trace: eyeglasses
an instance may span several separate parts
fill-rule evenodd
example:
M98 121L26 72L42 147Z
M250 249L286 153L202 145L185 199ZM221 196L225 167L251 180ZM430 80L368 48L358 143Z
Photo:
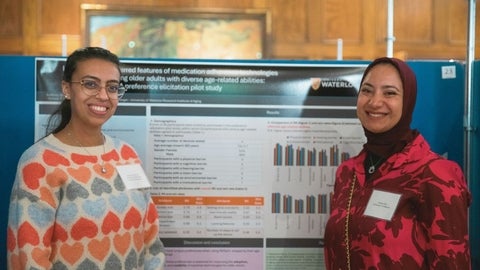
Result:
M72 81L69 83L79 83L82 87L83 92L87 95L89 96L93 96L98 95L102 88L105 88L108 96L112 99L118 99L122 98L126 91L125 87L119 83L117 82L107 82L105 86L103 86L98 82L94 80L86 79L84 79L80 81Z

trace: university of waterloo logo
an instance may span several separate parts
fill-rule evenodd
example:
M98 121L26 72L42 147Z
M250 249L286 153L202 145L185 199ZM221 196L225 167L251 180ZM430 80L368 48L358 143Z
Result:
M353 84L346 80L339 78L329 78L312 77L310 80L310 86L309 95L312 96L357 96L357 89L353 85Z

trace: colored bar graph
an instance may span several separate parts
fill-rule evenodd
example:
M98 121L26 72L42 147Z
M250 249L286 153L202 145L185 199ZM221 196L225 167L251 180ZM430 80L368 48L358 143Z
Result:
M283 146L278 143L275 145L274 152L274 166L278 166L282 165L282 150Z
M319 153L319 161L318 165L321 166L327 166L328 162L327 164L328 159L327 155L326 150L322 149Z
M318 150L315 148L311 149L307 149L298 145L296 148L290 144L285 147L283 147L280 143L276 143L274 147L273 156L273 162L274 166L294 166L339 166L341 162L342 162L350 158L350 154L346 152L340 152L338 145L333 145L327 149L322 149Z
M339 165L338 152L338 147L339 146L335 145L331 147L330 148L330 160L329 165L332 166L337 166Z
M303 213L304 213L304 201L301 199L295 199L295 212L296 214Z
M301 147L298 147L296 151L296 166L304 166L305 164L305 148Z
M307 162L308 166L314 166L316 163L316 150L314 147L313 150L308 150L307 155Z
M276 192L278 193L272 193L272 199L271 197L272 205L272 213L280 213L280 199L281 197L280 193Z
M288 195L283 195L283 213L292 213L292 196Z
M318 197L318 213L325 214L329 213L330 203L329 205L330 199L330 195L324 194L319 194Z
M288 194L283 195L278 192L271 194L272 204L272 208L271 212L275 214L289 214L293 213L298 214L304 213L309 214L328 214L330 206L330 194L306 195L305 199L295 198Z
M306 198L307 205L306 210L307 213L315 213L316 207L315 200L316 202L315 196L313 196L307 195Z
M285 149L285 166L293 166L294 162L294 153L293 146L291 145L287 145L287 147Z

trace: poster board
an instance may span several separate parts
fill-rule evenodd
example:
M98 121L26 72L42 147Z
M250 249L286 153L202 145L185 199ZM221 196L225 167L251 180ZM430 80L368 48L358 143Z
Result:
M356 116L355 108L356 94L366 64L316 64L269 62L255 62L122 60L122 80L128 89L114 116L104 125L103 131L113 137L124 139L137 149L152 185L151 193L160 217L160 235L167 249L167 269L319 269L323 264L323 235L329 212L329 197L333 187L335 170L342 161L359 152L364 142L363 130ZM45 135L45 125L50 114L62 99L60 81L64 58L36 58L35 140Z
M463 139L464 132L463 125L464 92L465 81L464 72L465 66L462 62L447 61L411 60L407 62L417 74L418 82L418 92L417 103L412 122L412 127L418 129L429 142L434 151L445 155L462 165L464 152ZM35 91L39 88L36 62L38 58L33 56L17 56L1 55L0 60L0 73L5 77L3 90L6 96L0 102L3 111L1 121L4 140L0 141L2 150L1 161L3 168L0 172L1 178L5 179L0 197L3 201L0 211L3 217L0 222L6 228L11 187L14 179L17 162L22 152L34 142L36 123L39 114ZM270 238L261 241L266 246L268 240L269 252L274 252L278 257L286 252L294 252L297 257L283 256L285 260L293 260L299 257L306 250L314 254L322 252L314 238L309 238L309 243L317 246L305 250L306 243L305 238L292 238L288 240L276 238ZM268 61L263 62L244 63L214 62L219 65L264 66L262 65L287 66L294 70L299 66L315 67L320 66L343 66L353 64L360 66L369 62L327 61ZM52 83L48 89L55 93L49 96L50 101L42 101L42 106L51 105L55 107L61 97L58 95L60 82L51 77ZM478 241L473 241L479 238L478 231L470 230L473 263L478 265ZM478 227L478 205L474 199L470 212L470 228ZM184 244L198 244L199 242L184 242L181 238L174 241L168 241L168 250L173 250L174 245L185 250ZM6 252L5 247L0 247L0 265L6 267ZM123 107L130 104L124 100L116 115L112 120L123 115L124 111ZM475 197L479 190L477 182L471 181L470 189ZM442 71L446 67L455 70L454 76L445 77ZM54 69L56 65L50 65L44 69L46 75ZM6 234L0 234L0 240L6 243ZM477 145L469 145L471 151L478 149ZM304 78L300 69L296 77ZM188 248L194 250L204 250L204 247ZM164 62L151 60L155 63L160 65ZM205 246L215 244L204 241ZM263 247L256 250L266 253ZM478 74L475 74L475 82L478 82ZM136 105L132 99L130 107ZM208 62L201 62L202 65L208 65ZM271 261L276 257L268 256ZM214 242L219 246L222 242ZM181 268L178 263L174 267ZM141 61L147 64L151 61ZM270 198L265 198L267 204ZM242 251L240 246L236 251ZM110 134L111 130L104 130ZM126 135L119 132L119 136ZM276 92L271 92L274 97ZM261 258L267 258L265 254ZM277 247L273 248L274 243Z

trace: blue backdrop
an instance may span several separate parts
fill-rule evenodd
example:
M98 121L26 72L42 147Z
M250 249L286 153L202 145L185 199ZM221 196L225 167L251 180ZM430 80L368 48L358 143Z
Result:
M441 154L448 154L448 158L456 161L463 166L464 141L463 122L464 100L464 65L456 62L438 61L409 61L408 63L414 70L417 75L418 83L418 97L413 119L412 127L419 129L429 142L433 150ZM14 178L18 159L23 151L34 142L34 121L35 57L23 56L0 56L0 78L3 95L0 101L0 107L4 113L0 114L3 137L1 141L1 165L0 176L3 181L0 190L0 228L4 233L0 232L0 243L6 243L6 229L10 191ZM479 260L480 240L477 230L471 230L472 254L474 264L473 269L480 269ZM480 202L475 201L471 209L471 217L470 224L472 228L478 227ZM449 79L442 79L442 66L455 66L457 77ZM476 166L474 179L470 180L473 195L480 194L479 186L476 180L480 175L480 167ZM475 134L475 145L471 145L475 161L471 164L478 164L479 149L478 144L478 134ZM0 244L0 269L6 265L6 244ZM476 90L480 85L480 71L476 76ZM345 62L335 62L329 61L328 64L344 64ZM478 127L478 115L474 121ZM480 104L476 96L476 105ZM300 63L313 63L303 61Z

